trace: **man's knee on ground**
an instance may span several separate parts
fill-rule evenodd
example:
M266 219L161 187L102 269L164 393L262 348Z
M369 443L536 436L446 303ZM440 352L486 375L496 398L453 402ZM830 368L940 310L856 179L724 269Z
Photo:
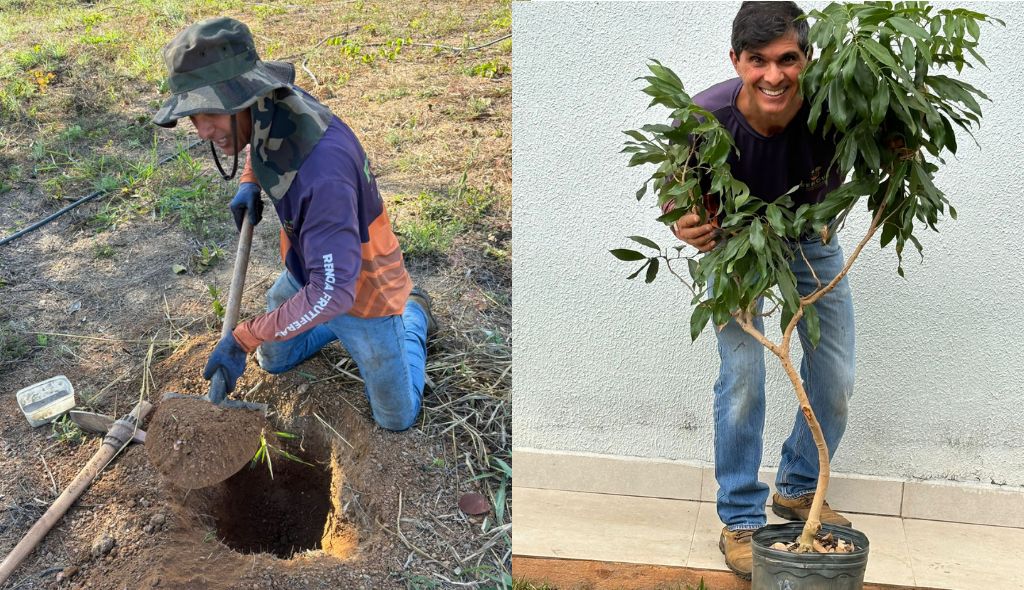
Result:
M280 374L290 369L290 367L283 363L271 352L269 352L261 345L257 350L256 358L261 369L271 374Z

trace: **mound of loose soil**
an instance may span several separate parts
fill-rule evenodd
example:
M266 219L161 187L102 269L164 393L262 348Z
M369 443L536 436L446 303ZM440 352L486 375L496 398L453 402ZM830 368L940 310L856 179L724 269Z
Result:
M171 484L184 489L202 488L224 481L239 471L254 455L259 447L261 434L267 425L261 412L217 406L202 398L173 398L161 401L147 431L146 449L150 462Z

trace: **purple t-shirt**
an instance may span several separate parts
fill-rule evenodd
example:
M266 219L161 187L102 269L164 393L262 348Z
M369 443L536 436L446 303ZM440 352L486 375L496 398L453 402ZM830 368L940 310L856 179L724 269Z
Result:
M821 137L820 130L813 134L806 125L810 108L805 100L800 111L783 131L770 137L762 135L752 128L736 106L736 100L742 86L741 79L736 78L716 84L693 97L694 102L712 113L731 134L740 155L731 152L727 160L733 176L747 184L753 196L768 202L773 201L799 184L799 189L791 195L795 207L805 203L819 203L828 192L840 186L842 180L836 170L827 173L835 151L835 141ZM708 179L703 187L706 194L711 183Z

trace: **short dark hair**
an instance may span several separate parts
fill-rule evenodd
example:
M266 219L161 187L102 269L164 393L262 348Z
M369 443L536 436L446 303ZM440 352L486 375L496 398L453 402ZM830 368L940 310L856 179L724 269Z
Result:
M733 51L738 59L743 50L755 50L765 47L773 41L792 32L796 34L798 44L805 56L810 56L810 45L808 37L809 27L807 20L803 18L804 12L793 2L759 1L744 1L741 6L733 22L731 42Z

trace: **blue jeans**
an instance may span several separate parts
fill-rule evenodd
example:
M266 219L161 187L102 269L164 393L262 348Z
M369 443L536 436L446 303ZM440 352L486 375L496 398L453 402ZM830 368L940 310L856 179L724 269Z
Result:
M262 343L256 352L260 366L269 373L276 374L290 370L315 354L328 343L339 340L358 366L375 421L383 428L395 431L405 430L413 425L420 411L425 378L427 314L419 304L410 299L403 314L376 318L362 318L344 314L287 340ZM286 269L267 292L267 310L272 311L302 288Z
M765 348L731 320L717 335L721 363L719 377L714 388L715 468L718 485L717 508L720 519L730 530L754 529L766 525L765 506L769 488L757 478L762 455L765 412ZM800 374L812 407L821 425L831 457L840 442L847 422L848 404L854 386L854 316L850 289L845 276L831 292L815 304L820 320L820 340L816 349L808 342L805 322L801 321L797 327L803 353ZM813 492L818 478L817 450L803 415L797 408L793 429L783 445L776 483L777 492L788 499ZM800 241L804 256L797 252L791 267L796 277L799 294L805 295L832 280L841 270L846 259L835 237L827 246L816 238ZM795 394L788 388L780 398L786 403L796 404ZM764 333L763 321L758 316L754 322L757 329Z

